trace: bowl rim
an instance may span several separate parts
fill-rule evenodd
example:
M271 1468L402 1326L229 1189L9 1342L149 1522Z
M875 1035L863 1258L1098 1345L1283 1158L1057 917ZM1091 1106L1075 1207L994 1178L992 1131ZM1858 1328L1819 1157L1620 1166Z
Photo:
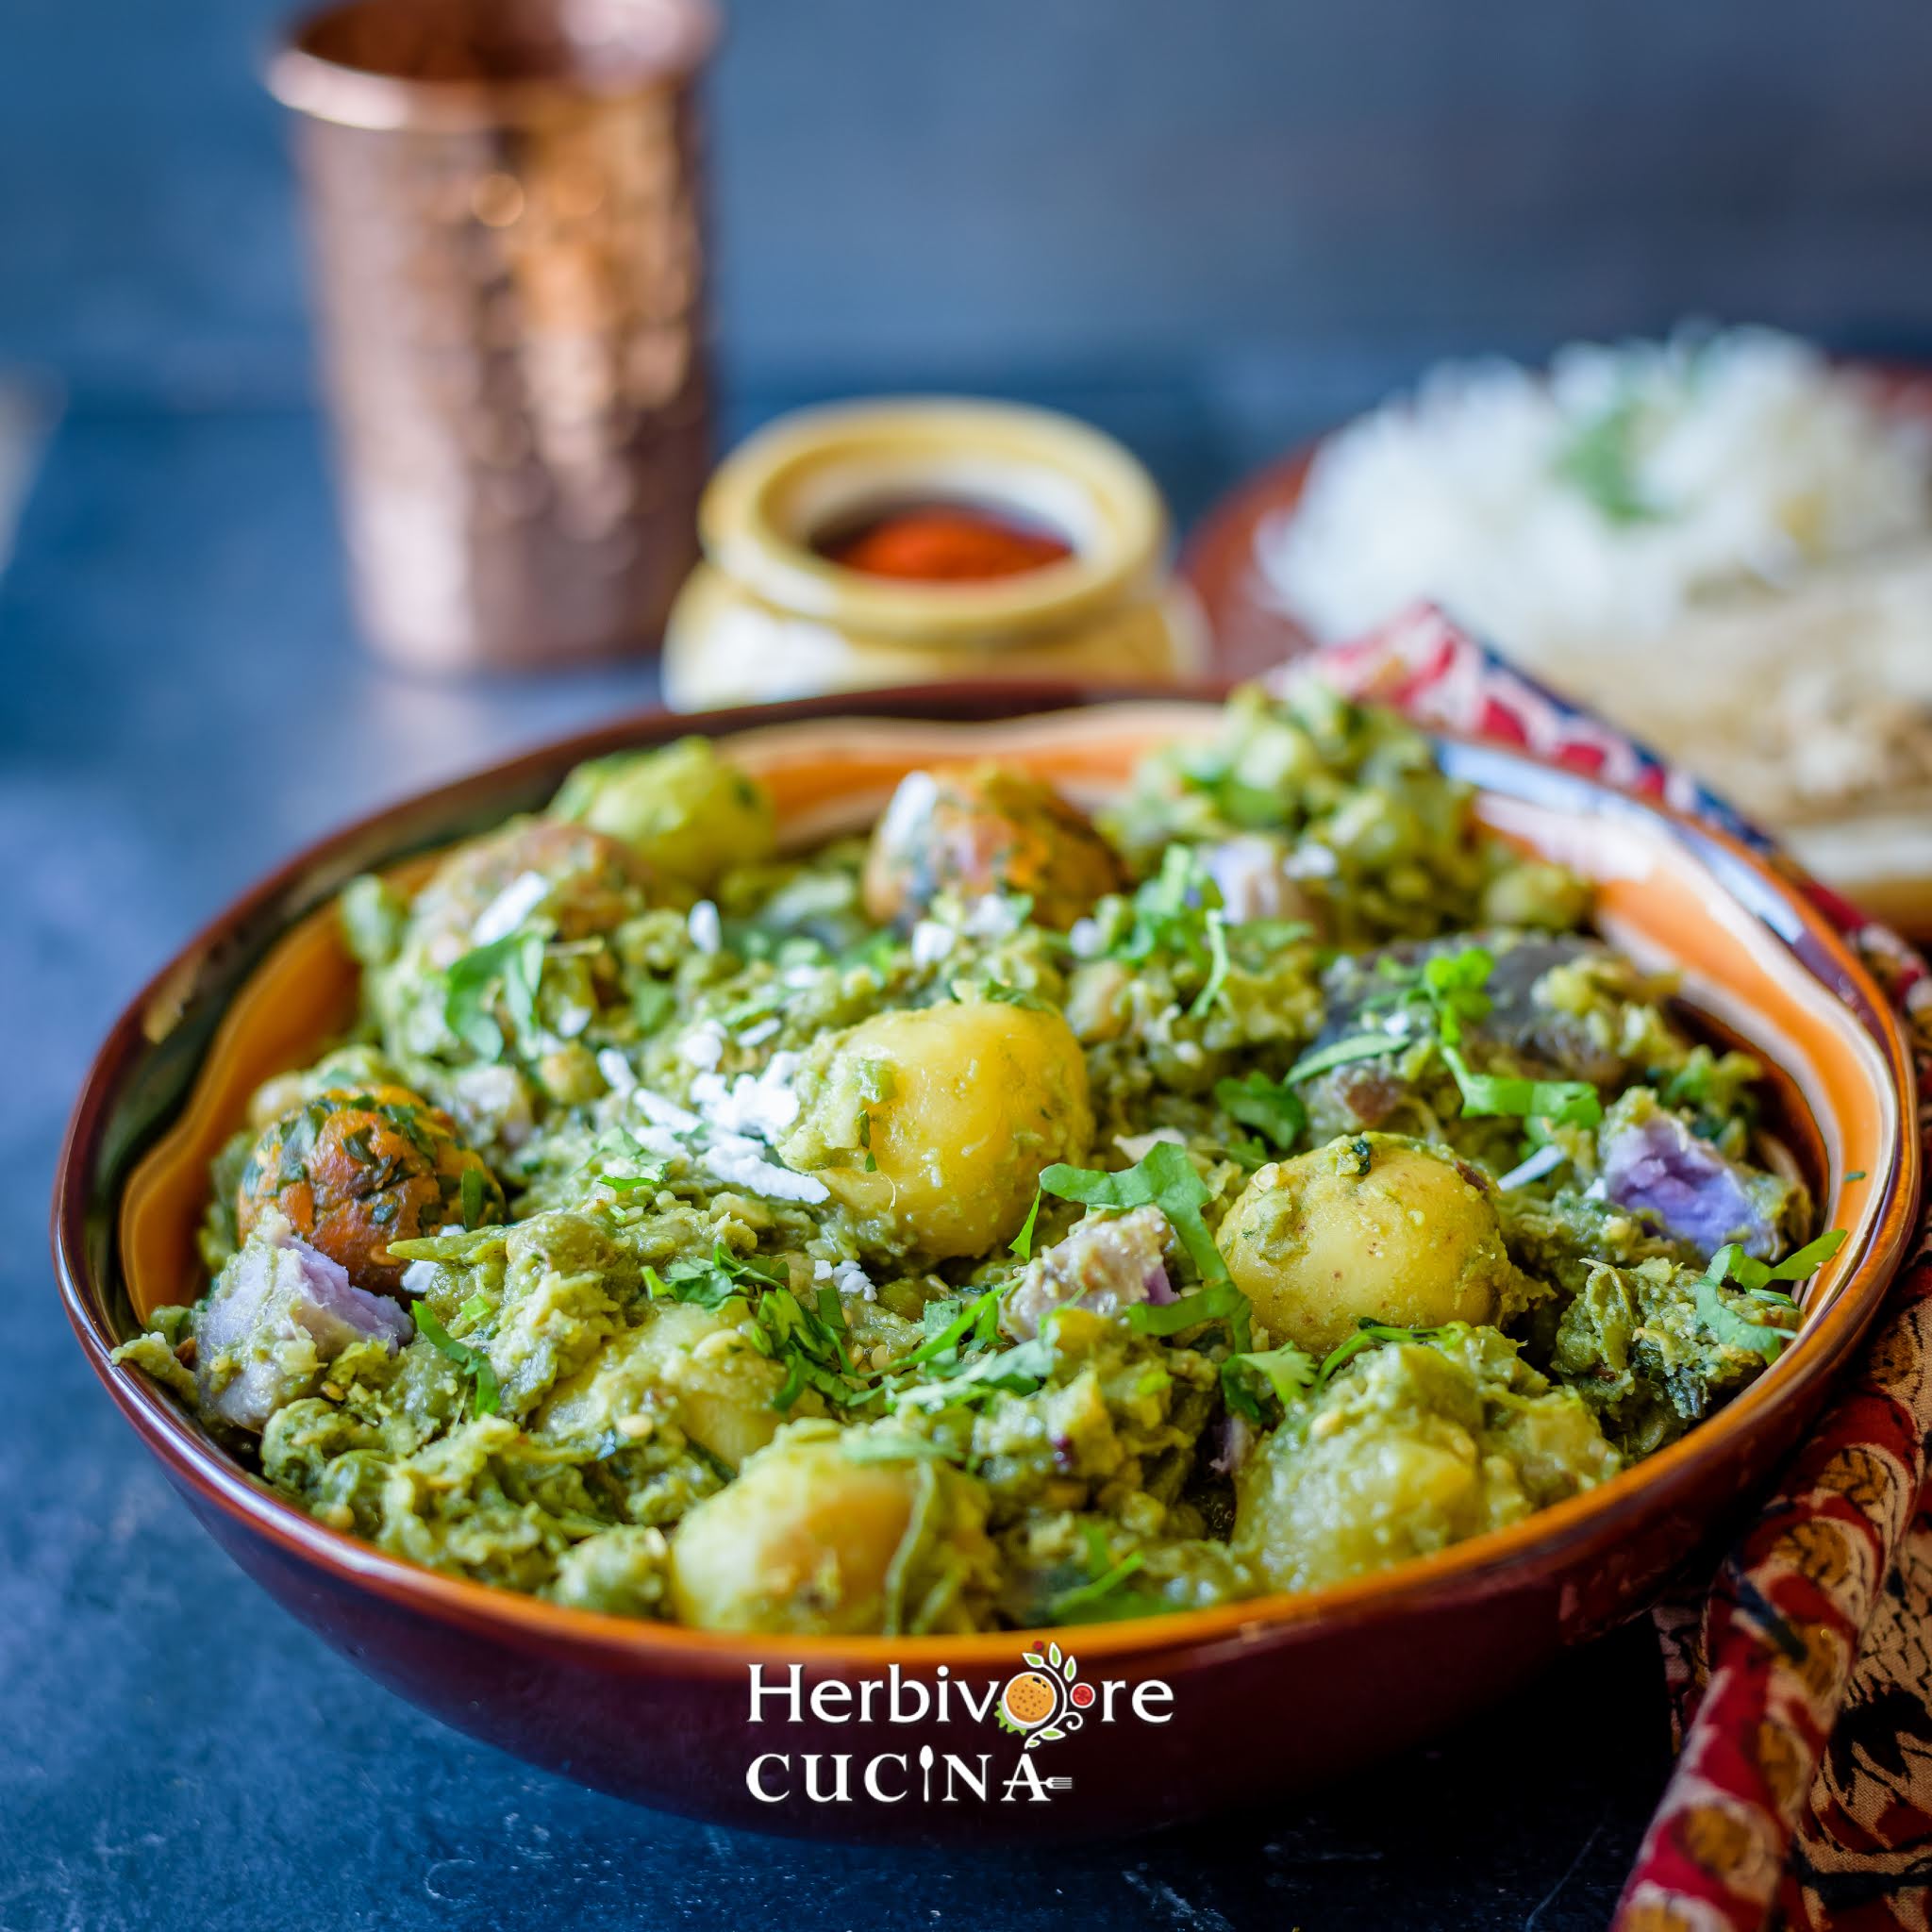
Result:
M1146 687L1015 681L908 687L680 715L655 706L542 743L379 806L310 841L231 900L128 1000L90 1063L63 1136L52 1194L51 1237L57 1284L83 1354L119 1408L178 1487L290 1557L433 1619L526 1645L548 1643L634 1669L675 1664L694 1674L740 1677L751 1662L848 1672L1006 1665L1034 1633L1017 1629L939 1636L811 1636L711 1632L572 1607L427 1569L319 1523L248 1473L149 1377L113 1365L108 1285L96 1279L87 1255L92 1180L111 1115L150 1045L149 1015L176 1008L197 965L266 919L268 944L300 914L287 904L349 852L409 816L489 802L519 783L611 750L661 743L694 730L715 738L805 719L986 724L1112 702L1218 702L1225 686ZM1714 852L1751 876L1796 924L1779 938L1815 979L1820 962L1795 947L1801 936L1833 972L1835 992L1879 1048L1904 1126L1899 1158L1839 1291L1774 1366L1705 1424L1593 1490L1428 1556L1320 1589L1118 1622L1051 1626L1039 1632L1085 1657L1150 1665L1184 1653L1289 1639L1335 1623L1379 1624L1426 1604L1482 1594L1499 1570L1545 1580L1590 1548L1613 1549L1632 1516L1648 1515L1697 1481L1748 1430L1835 1376L1880 1308L1914 1234L1922 1182L1912 1060L1890 1003L1801 881L1718 827L1508 747L1479 746L1484 758L1551 774Z

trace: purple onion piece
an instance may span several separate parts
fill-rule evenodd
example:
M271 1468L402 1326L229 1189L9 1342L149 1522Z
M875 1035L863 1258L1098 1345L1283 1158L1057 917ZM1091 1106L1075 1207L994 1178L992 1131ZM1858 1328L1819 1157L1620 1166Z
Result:
M273 1239L248 1241L223 1272L196 1317L197 1372L204 1408L239 1427L258 1431L276 1409L312 1391L315 1363L326 1364L354 1343L378 1340L391 1356L415 1334L411 1317L394 1302L354 1286L341 1263L285 1231Z
M1648 1215L1668 1234L1693 1244L1707 1257L1727 1242L1736 1241L1753 1256L1767 1259L1775 1250L1778 1235L1740 1174L1720 1152L1696 1137L1676 1116L1658 1109L1636 1120L1607 1124L1599 1141L1603 1186L1607 1198L1621 1207Z
M1168 1304L1178 1298L1168 1276L1163 1257L1170 1231L1166 1218L1157 1208L1145 1207L1121 1216L1086 1221L1053 1248L1032 1260L1007 1299L1002 1311L1003 1327L1018 1341L1036 1338L1041 1320L1056 1307L1076 1306L1104 1315L1136 1304Z
M1230 1476L1242 1467L1252 1450L1256 1434L1246 1418L1231 1414L1224 1417L1219 1429L1219 1449L1208 1465L1215 1474Z

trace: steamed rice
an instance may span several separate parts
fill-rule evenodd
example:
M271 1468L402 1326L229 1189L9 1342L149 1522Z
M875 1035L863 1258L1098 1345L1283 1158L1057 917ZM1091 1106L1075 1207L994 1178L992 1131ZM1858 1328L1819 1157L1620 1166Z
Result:
M1560 352L1547 376L1503 362L1449 366L1324 444L1298 506L1259 529L1255 558L1269 598L1321 640L1356 635L1422 599L1432 600L1533 672L1692 763L1757 815L1785 824L1932 786L1932 471L1924 425L1888 408L1871 381L1787 335L1756 328L1615 347L1578 344Z

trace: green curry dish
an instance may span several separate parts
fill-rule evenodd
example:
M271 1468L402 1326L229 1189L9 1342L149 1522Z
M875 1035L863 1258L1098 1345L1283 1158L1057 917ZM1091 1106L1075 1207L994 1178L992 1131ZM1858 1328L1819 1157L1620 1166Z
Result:
M1586 935L1583 882L1491 840L1423 737L1400 720L1308 687L1285 699L1241 692L1211 736L1156 755L1099 825L1036 772L988 763L911 774L869 835L779 851L779 814L757 779L702 740L582 766L552 803L341 897L361 1002L350 1035L260 1089L209 1169L204 1292L121 1350L316 1520L407 1560L589 1611L747 1633L947 1632L1113 1621L1311 1588L1440 1550L1584 1491L1706 1418L1774 1363L1800 1324L1795 1286L1830 1256L1804 1186L1765 1156L1758 1066L1686 1031L1665 983Z

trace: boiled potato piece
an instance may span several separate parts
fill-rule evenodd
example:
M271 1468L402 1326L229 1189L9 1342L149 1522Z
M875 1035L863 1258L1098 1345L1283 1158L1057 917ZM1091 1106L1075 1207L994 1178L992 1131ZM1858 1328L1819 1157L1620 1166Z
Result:
M992 1551L984 1534L985 1494L974 1479L928 1461L870 1460L852 1456L834 1424L794 1424L747 1464L737 1480L690 1511L672 1540L670 1597L678 1621L703 1629L834 1634L972 1626L965 1596L989 1568Z
M1428 1327L1454 1321L1491 1324L1498 1320L1507 1295L1521 1299L1525 1284L1507 1254L1493 1204L1473 1171L1445 1154L1401 1137L1371 1133L1343 1139L1257 1172L1222 1224L1218 1242L1232 1275L1272 1338L1324 1355L1354 1335L1361 1319L1402 1327Z
M877 1257L927 1262L983 1253L1008 1241L1025 1219L1042 1168L1082 1156L1094 1130L1085 1066L1078 1043L1060 1013L1004 1002L974 1001L877 1014L827 1041L801 1077L802 1115L780 1151L789 1166L814 1173L855 1217L861 1246Z
M587 1440L623 1429L627 1419L671 1412L689 1438L734 1469L771 1441L783 1419L773 1404L783 1380L782 1367L759 1353L717 1313L691 1304L662 1303L650 1308L643 1323L614 1337L588 1367L559 1384L538 1417L539 1432L557 1440ZM818 1399L808 1390L796 1407L808 1414Z
M568 776L550 808L554 817L579 822L620 841L656 871L699 890L708 889L724 869L768 858L775 844L774 812L769 795L749 774L720 756L708 740L690 736L656 752L613 755L580 766Z
M1236 1551L1276 1589L1310 1590L1386 1567L1513 1522L1610 1477L1621 1462L1576 1393L1553 1386L1517 1358L1513 1345L1490 1330L1452 1330L1440 1345L1392 1344L1357 1357L1321 1397L1314 1414L1291 1417L1242 1467L1237 1480Z

